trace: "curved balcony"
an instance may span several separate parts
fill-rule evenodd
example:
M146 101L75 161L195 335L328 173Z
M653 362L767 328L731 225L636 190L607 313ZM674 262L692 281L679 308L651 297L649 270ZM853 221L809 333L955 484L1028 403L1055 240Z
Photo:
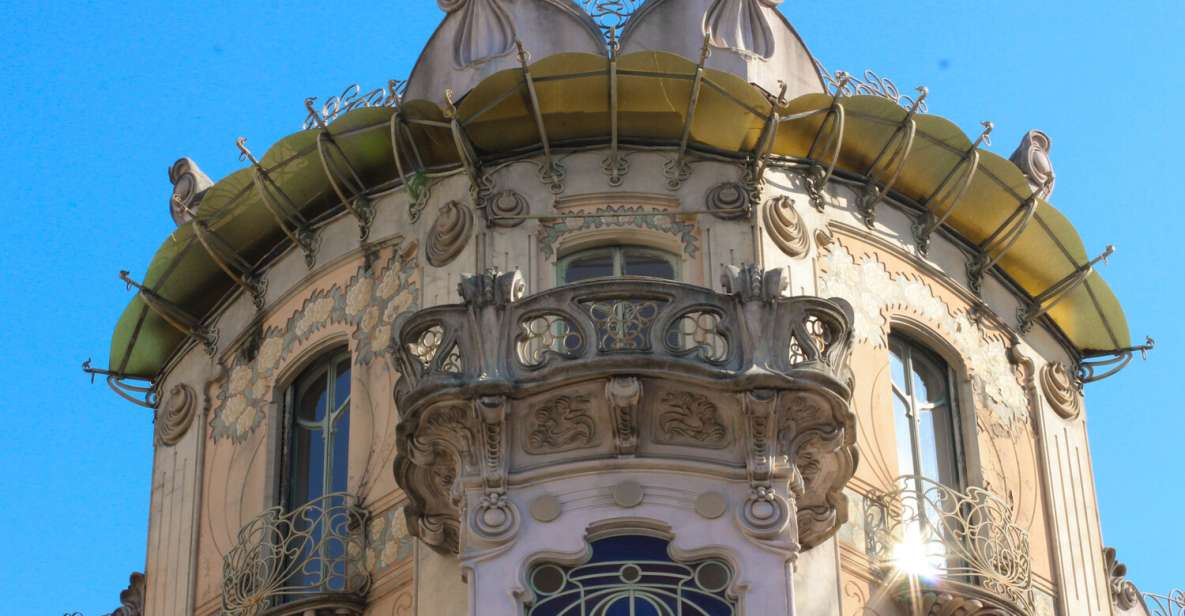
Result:
M236 543L224 558L222 612L227 616L353 614L361 615L370 578L363 561L365 530L368 513L357 505L355 497L344 493L331 493L286 513L279 507L270 508L239 530Z
M523 297L524 285L518 272L465 277L459 288L465 303L428 308L412 314L400 325L395 353L402 374L395 390L400 414L395 479L409 496L409 531L443 553L459 553L462 519L469 510L470 539L488 543L505 542L516 531L518 515L508 490L515 474L611 459L707 464L718 477L748 478L754 518L748 532L762 540L790 540L807 549L828 538L847 518L842 490L855 468L855 419L850 409L851 307L842 300L785 296L788 270L763 271L752 266L726 269L726 293L660 279L620 278L582 282Z
M887 578L901 584L900 600L906 603L921 603L929 614L941 604L948 610L961 609L960 614L1010 614L1026 616L1034 613L1032 592L1029 537L1026 531L1013 523L1013 514L1010 503L987 491L973 486L961 492L923 477L904 476L898 479L899 488L891 493L869 495L866 502L866 537L869 556L882 566ZM910 591L915 580L922 590L919 597Z

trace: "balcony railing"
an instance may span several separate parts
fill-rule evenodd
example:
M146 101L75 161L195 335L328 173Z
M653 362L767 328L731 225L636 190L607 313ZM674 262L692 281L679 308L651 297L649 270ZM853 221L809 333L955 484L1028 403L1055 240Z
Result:
M364 564L365 530L368 515L348 493L331 493L288 512L279 507L272 507L244 526L238 533L237 542L224 558L222 608L225 616L254 616L266 612L279 612L281 607L325 599L360 600L369 589L370 578Z
M1152 616L1185 616L1185 590L1178 589L1170 592L1166 595L1162 595L1154 593L1143 593L1144 604L1148 612Z
M984 594L1003 603L1002 608L1016 614L1033 614L1033 604L1029 541L1028 532L1013 523L1013 512L1009 503L988 491L973 487L961 492L923 477L903 475L898 482L899 488L893 492L868 496L866 503L866 535L868 555L888 571L904 579L916 578L924 584L940 588L943 593L957 595L961 587L981 599Z

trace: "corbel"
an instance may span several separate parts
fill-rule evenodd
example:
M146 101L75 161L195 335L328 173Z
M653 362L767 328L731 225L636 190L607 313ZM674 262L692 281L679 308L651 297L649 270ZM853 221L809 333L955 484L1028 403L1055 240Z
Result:
M563 169L553 160L550 144L538 99L534 79L530 72L528 64L530 57L521 42L516 39L515 44L531 111L540 138L544 156L544 167L540 171L540 180L547 185L553 194L558 194L564 191L563 179L564 175Z
M370 227L374 217L374 208L366 194L366 188L344 151L330 132L327 125L320 115L316 113L313 104L316 98L305 98L305 104L319 131L316 140L317 150L322 167L331 187L344 207L358 220L360 240L365 242L369 235ZM340 166L344 166L346 173L341 174L337 160L340 159ZM331 147L337 158L331 158L328 153ZM346 192L350 192L354 196L347 196Z
M264 307L266 287L266 279L256 273L254 268L233 250L231 246L209 227L207 223L199 219L194 219L193 223L194 235L215 264L238 286L250 295L256 308L260 310Z
M962 200L974 178L980 161L979 145L991 145L990 135L995 126L989 120L981 123L984 129L976 140L963 154L960 159L951 169L933 192L922 202L927 211L912 227L919 253L923 256L927 254L932 233L948 219ZM948 186L953 186L952 190L947 190Z
M509 437L506 427L509 410L508 399L504 396L484 396L475 401L481 440L481 467L482 493L478 506L473 509L471 527L481 538L487 541L500 543L512 538L519 525L519 515L516 506L507 498L507 486Z
M302 250L307 267L311 269L315 265L318 240L316 234L310 227L308 222L301 214L297 206L271 177L268 172L245 146L246 137L239 137L235 142L240 151L240 160L248 160L255 171L255 186L265 207L273 216L281 230L292 242Z
M976 295L980 294L982 281L986 272L1003 258L1023 233L1036 212L1041 194L1046 188L1042 186L1032 192L1005 220L997 229L978 245L976 254L968 263L968 280L970 288Z
M664 166L664 174L667 178L667 190L677 190L686 179L690 177L691 169L686 160L686 153L697 107L702 88L706 63L711 54L710 47L710 35L705 34L699 58L694 75L684 125L681 132L679 148L676 158L672 161L668 161Z
M638 425L637 416L641 395L642 386L640 380L635 377L612 377L606 384L605 392L611 414L615 445L618 456L632 456L636 453L638 437Z
M147 307L175 329L184 334L198 339L203 345L209 354L213 355L216 350L217 332L203 325L201 320L154 291L131 279L128 271L124 270L119 273L119 278L126 283L128 291L135 287Z
M876 208L885 195L890 192L901 174L912 150L917 130L916 116L928 95L928 89L920 85L917 89L919 95L909 108L906 115L877 155L865 174L869 179L864 187L860 202L860 209L864 224L870 228L874 228ZM882 176L888 174L888 179L882 181ZM891 153L890 146L894 146Z
M1097 263L1101 261L1105 264L1107 260L1115 251L1115 245L1108 245L1102 253L1088 262L1078 267L1072 272L1017 309L1018 329L1023 333L1028 332L1037 319L1049 311L1070 294L1075 289L1085 283Z
M812 161L805 179L807 191L813 205L819 212L824 210L823 191L833 174L842 148L845 124L845 111L842 101L844 91L851 80L851 75L839 70L836 74L837 87L831 104L813 139L806 158ZM831 138L822 151L818 151L824 131L830 126ZM824 156L830 158L825 166L818 159ZM818 157L815 152L820 152Z
M774 447L777 425L776 408L779 396L776 390L753 390L742 395L745 418L746 468L750 490L745 502L737 511L737 517L745 533L758 540L766 541L778 538L790 522L789 505L784 497L777 494L772 483L774 464Z

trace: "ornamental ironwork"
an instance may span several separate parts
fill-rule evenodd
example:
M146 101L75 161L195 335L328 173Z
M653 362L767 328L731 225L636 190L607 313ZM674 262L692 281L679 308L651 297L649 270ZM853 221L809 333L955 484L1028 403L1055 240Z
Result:
M362 598L370 587L370 577L364 566L365 528L368 515L351 494L330 493L286 513L282 507L272 507L240 529L236 543L224 558L222 609L227 616L254 616L264 611L296 600L333 594Z
M916 111L922 113L928 112L928 108L923 95L915 98L907 95L903 95L893 80L881 76L869 68L865 70L862 79L844 71L830 72L820 61L816 60L816 69L825 86L825 90L832 95L845 96L865 95L882 97L892 101L907 109L916 107Z
M1185 590L1179 589L1175 589L1166 595L1162 595L1153 593L1143 593L1144 601L1149 613L1153 616L1185 616Z
M598 26L604 32L607 39L613 40L633 15L646 0L580 0L580 4Z
M1028 532L1013 522L1014 515L1009 502L985 490L974 487L959 491L922 476L903 476L898 479L899 488L891 492L869 495L866 500L866 539L868 555L887 569L910 576L939 580L945 587L956 587L961 584L979 588L1013 606L1023 614L1032 614L1034 609Z
M328 124L341 115L360 108L379 107L396 108L400 103L408 82L399 80L390 80L386 88L377 88L364 92L358 84L353 84L345 88L340 95L327 97L318 109L315 96L304 99L307 113L301 129L307 130Z
M639 536L618 536L591 542L591 557L584 564L568 566L547 562L533 567L527 577L534 600L527 610L528 616L553 616L582 614L652 614L656 616L729 616L737 612L735 600L728 595L735 576L730 566L720 559L707 559L689 562L677 562L668 555L669 542L655 537Z

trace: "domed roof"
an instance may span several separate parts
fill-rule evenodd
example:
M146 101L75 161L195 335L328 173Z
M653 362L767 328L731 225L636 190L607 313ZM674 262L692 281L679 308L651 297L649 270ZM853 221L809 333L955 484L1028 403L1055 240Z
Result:
M482 80L499 71L522 66L516 50L517 41L534 60L563 52L583 52L603 55L608 51L599 29L588 15L570 0L437 0L438 4L447 14L423 50L409 78L406 97L440 102L444 100L446 90L451 90L458 99Z
M777 9L782 0L647 0L629 20L622 37L622 53L655 50L670 52L691 59L699 58L706 39L711 53L705 66L733 74L772 93L779 93L781 81L787 85L787 99L811 93L825 92L814 59L794 29Z

